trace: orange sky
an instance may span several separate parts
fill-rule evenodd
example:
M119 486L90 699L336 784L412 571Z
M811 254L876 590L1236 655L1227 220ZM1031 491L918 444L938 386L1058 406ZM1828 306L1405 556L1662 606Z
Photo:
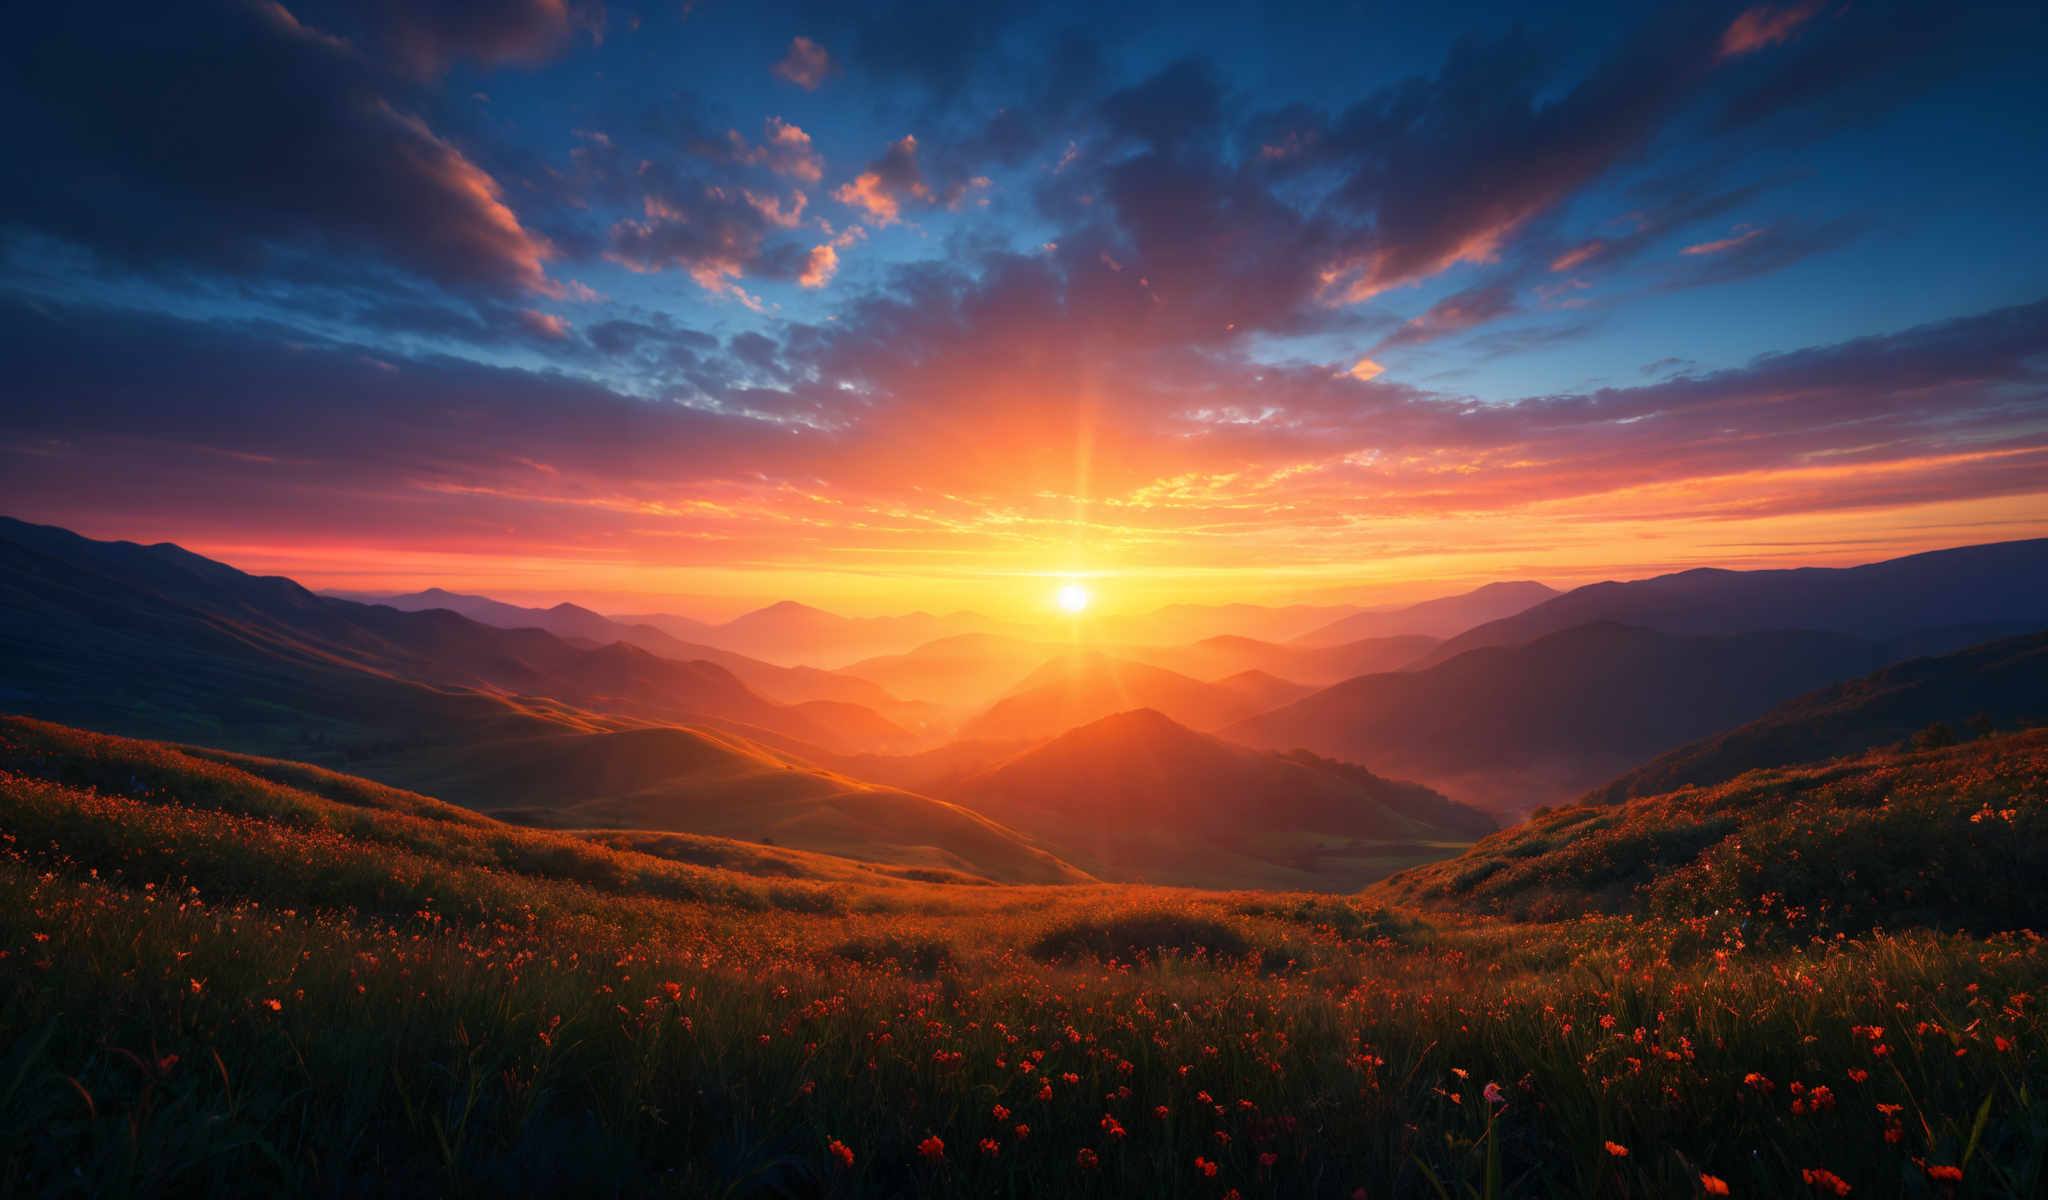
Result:
M1593 502L1547 502L1486 513L1434 514L1296 525L1269 519L1241 532L1189 532L1097 523L1016 533L1007 517L992 518L942 540L899 534L856 520L835 531L848 540L798 561L764 528L751 565L663 561L670 540L692 537L686 524L615 547L536 547L532 552L310 541L295 546L185 538L187 547L254 572L288 575L314 588L394 592L441 586L537 605L569 600L607 611L669 611L720 619L777 599L794 598L849 615L969 609L1013 620L1059 620L1053 594L1069 577L1087 583L1094 611L1132 613L1171 603L1405 603L1499 579L1534 578L1561 588L1608 578L1630 578L1705 565L1739 568L1853 564L1959 544L2048 536L2048 493L1831 512L1684 517L1673 508L1739 509L1778 488L1819 485L1825 480L1785 475L1650 487ZM142 520L102 532L146 540L177 533Z

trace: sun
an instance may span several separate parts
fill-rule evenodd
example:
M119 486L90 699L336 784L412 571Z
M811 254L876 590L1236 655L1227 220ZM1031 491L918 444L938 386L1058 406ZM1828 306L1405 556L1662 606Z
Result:
M1078 613L1084 610L1090 602L1091 596L1087 589L1076 583L1069 583L1060 588L1056 597L1057 602L1061 608L1071 613Z

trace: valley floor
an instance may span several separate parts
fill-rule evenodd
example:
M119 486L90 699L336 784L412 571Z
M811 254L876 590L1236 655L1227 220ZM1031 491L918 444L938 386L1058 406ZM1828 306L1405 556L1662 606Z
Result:
M1587 917L1541 925L1377 908L1354 898L1115 887L997 887L870 876L765 878L492 823L381 793L291 787L142 743L61 733L10 744L0 768L0 1192L11 1194L1022 1196L2013 1196L2041 1196L2048 1148L2048 1036L2039 1017L2048 952L2033 934L1823 933L1726 920Z

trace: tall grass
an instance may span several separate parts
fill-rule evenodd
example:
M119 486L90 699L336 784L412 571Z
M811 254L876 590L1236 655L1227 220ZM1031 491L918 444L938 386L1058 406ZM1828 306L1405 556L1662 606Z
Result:
M751 877L703 868L703 892L668 896L490 849L493 832L405 813L354 825L350 806L302 792L232 807L175 771L138 790L63 782L63 748L45 746L0 779L0 1192L127 1196L238 1194L913 1196L1694 1196L1715 1179L1739 1196L1802 1194L1802 1172L1829 1171L1864 1196L2041 1196L2048 1145L2048 1043L2037 1011L2048 951L2029 933L1974 937L1921 931L1746 941L1735 928L1664 917L1583 917L1543 926L1383 911L1346 899L1150 890L812 884L837 904L775 906Z

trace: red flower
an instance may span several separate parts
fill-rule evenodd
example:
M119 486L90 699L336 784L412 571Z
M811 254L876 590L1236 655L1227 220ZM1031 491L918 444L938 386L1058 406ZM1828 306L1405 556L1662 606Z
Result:
M1701 1184L1704 1194L1725 1196L1730 1194L1729 1186L1724 1180L1710 1174L1701 1173Z
M1218 1173L1219 1167L1217 1163L1196 1155L1195 1162L1196 1168L1202 1172L1204 1176L1213 1178Z
M1801 1179L1816 1192L1830 1193L1837 1196L1847 1196L1851 1190L1850 1184L1825 1169L1809 1168L1801 1171Z
M1612 1141L1605 1141L1604 1145L1606 1152L1611 1156L1619 1158L1628 1157L1629 1149L1625 1146Z
M1020 1141L1027 1140L1030 1135L1030 1125L1021 1123L1015 1127L1014 1133L1016 1138Z
M980 1141L979 1146L980 1151L985 1157L994 1158L1000 1154L1000 1148L997 1142L989 1138L985 1138Z
M841 1141L834 1139L828 1143L827 1150L839 1163L842 1168L849 1168L853 1165L855 1158L854 1153Z
M942 1160L945 1156L945 1150L943 1141L935 1135L928 1137L918 1144L917 1151L928 1160L937 1161Z
M999 1104L994 1106L992 1111L994 1119L1000 1122L1008 1119L1011 1114L1007 1108Z
M1096 1152L1088 1148L1082 1148L1077 1152L1076 1161L1078 1166L1085 1170L1093 1170L1098 1166L1099 1160Z
M1951 1165L1923 1165L1923 1169L1930 1180L1949 1184L1960 1183L1963 1176L1962 1168Z

